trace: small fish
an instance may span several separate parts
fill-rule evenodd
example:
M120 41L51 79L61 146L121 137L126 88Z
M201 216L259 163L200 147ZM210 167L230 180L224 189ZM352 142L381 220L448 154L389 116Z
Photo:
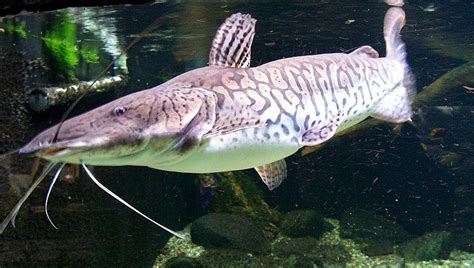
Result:
M464 86L462 87L465 89L467 93L474 93L474 87Z
M65 121L54 139L59 126L54 126L41 133L18 151L23 154L33 154L51 162L2 224L0 232L13 220L22 203L50 170L59 165L48 192L47 198L65 163L80 164L95 183L101 188L128 207L176 236L181 236L144 215L104 186L94 176L86 165L119 166L129 165L144 166L161 170L190 173L211 173L255 168L260 177L270 190L277 188L287 175L285 158L306 146L313 146L326 142L339 132L360 122L369 116L395 123L409 121L411 116L411 100L416 91L413 77L407 64L405 46L400 37L400 32L405 23L405 13L401 8L393 7L387 11L384 22L384 36L386 44L387 57L379 58L379 53L370 46L363 46L349 54L341 53L313 55L281 59L250 68L251 46L255 32L256 20L250 16L238 13L231 16L220 26L212 43L209 58L209 66L187 72L153 88L130 94L78 116Z
M431 3L426 6L420 6L421 9L425 12L434 12L439 9L439 6L437 6L433 3Z

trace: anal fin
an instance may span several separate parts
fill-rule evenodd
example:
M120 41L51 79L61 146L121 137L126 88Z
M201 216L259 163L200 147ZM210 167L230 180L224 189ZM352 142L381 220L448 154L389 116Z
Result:
M386 95L372 110L371 116L378 119L394 123L399 123L409 121L411 117L412 109L411 111L410 97L407 89L402 86L398 86Z
M286 163L284 159L282 159L268 164L256 167L255 168L262 180L267 186L270 190L272 190L278 187L285 178L286 180L287 174L287 168Z

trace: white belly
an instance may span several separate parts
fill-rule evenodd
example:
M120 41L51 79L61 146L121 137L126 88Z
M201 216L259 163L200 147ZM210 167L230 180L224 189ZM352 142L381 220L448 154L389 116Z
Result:
M210 138L202 142L199 148L195 150L188 156L176 162L170 163L158 163L150 167L163 170L180 172L199 173L207 173L246 169L251 168L276 161L284 158L294 153L301 147L297 141L290 135L268 138L268 130L265 126L256 130L254 129L240 130L231 133Z

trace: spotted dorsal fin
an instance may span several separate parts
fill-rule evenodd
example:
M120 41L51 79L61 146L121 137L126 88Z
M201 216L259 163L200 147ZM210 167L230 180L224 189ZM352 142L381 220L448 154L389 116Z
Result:
M366 56L372 58L377 58L379 57L379 53L373 48L370 46L366 45L359 48L350 53L350 54L355 55L359 55Z
M281 183L287 176L287 168L286 163L284 159L282 159L271 163L256 167L255 168L262 180L267 186L270 190L272 190L278 187Z
M220 26L213 40L209 56L209 66L235 67L240 68L248 68L250 65L251 45L255 34L255 28L256 20L252 18L249 14L236 13L227 18L225 22Z

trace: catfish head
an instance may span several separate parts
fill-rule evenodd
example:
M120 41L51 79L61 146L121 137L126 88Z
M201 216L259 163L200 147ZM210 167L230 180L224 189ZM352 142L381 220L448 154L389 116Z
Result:
M215 95L201 88L171 87L158 87L128 95L65 121L60 129L56 140L53 139L58 129L58 124L42 132L26 145L20 149L20 153L30 153L53 162L78 163L97 165L137 165L150 166L149 160L158 161L169 152L185 151L197 145L204 134L210 131L215 121Z

